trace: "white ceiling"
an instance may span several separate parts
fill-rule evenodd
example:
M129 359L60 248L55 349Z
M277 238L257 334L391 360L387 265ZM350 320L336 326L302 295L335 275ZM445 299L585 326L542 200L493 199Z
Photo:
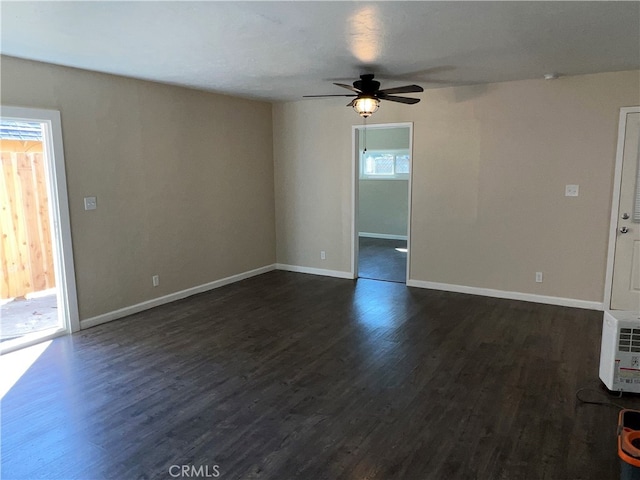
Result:
M569 75L640 68L640 2L476 2L330 2L274 1L244 2L120 2L100 1L68 2L1 2L1 52L7 55L247 97L269 100L295 100L305 94L348 93L331 84L332 80L350 84L361 73L372 72L381 78L384 88L415 82L427 88L445 85L470 84L543 77L549 71Z

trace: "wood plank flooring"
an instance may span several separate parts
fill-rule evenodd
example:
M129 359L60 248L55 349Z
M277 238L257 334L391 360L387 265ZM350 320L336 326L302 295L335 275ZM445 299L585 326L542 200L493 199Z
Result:
M2 479L155 479L198 478L244 479L589 480L612 480L620 477L616 449L616 408L578 404L573 393L581 386L600 388L597 376L602 313L598 312L410 288L400 284L360 279L355 281L284 272L273 272L55 340L2 400ZM616 401L634 409L640 407L637 397L626 396ZM174 466L191 465L190 476L176 476Z
M396 251L395 248L407 248L407 240L402 240L386 239L363 237L359 237L358 272L358 277L380 280L406 283L407 273L407 253Z

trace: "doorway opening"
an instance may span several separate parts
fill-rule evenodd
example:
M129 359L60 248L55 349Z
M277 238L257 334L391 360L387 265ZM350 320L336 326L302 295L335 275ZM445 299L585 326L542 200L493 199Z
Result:
M355 277L404 283L409 279L410 198L412 163L412 123L353 126L353 171L354 183L353 230L354 240L352 269Z
M0 225L3 233L0 242L0 352L5 353L53 338L79 329L74 269L73 264L60 117L57 111L9 107L3 107L0 122Z

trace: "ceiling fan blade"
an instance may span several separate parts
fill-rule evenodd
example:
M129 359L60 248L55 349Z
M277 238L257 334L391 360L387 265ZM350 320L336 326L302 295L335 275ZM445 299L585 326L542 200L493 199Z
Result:
M309 98L328 97L355 97L358 95L352 94L329 94L325 95L304 95L303 98Z
M334 85L342 87L352 91L356 93L361 93L361 91L360 90L349 85L338 83L334 83Z
M425 91L421 86L417 85L408 85L400 87L392 88L381 90L377 93L382 94L387 94L408 93L416 93Z
M382 100L394 101L395 102L407 104L415 104L421 101L419 100L421 99L406 97L390 96L384 95L378 97Z
M353 107L356 100L355 98L354 100L353 100L349 103L345 106L349 107Z

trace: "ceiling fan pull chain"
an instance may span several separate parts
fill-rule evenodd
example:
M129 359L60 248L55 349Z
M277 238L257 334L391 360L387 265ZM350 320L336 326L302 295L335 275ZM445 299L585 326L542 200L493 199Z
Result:
M366 153L367 150L366 145L366 141L367 131L366 127L367 121L367 117L363 117L364 123L364 131L363 129L364 137L364 143L363 141L364 146L363 153Z

